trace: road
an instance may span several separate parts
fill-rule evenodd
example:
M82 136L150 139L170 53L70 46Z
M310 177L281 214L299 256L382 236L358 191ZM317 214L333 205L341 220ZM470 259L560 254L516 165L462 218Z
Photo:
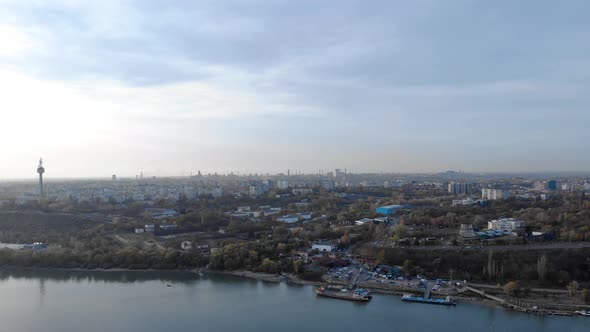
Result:
M531 291L536 292L558 293L566 293L569 292L565 289L557 289L537 288L531 288ZM498 290L498 289L497 285L485 284L481 284L469 282L469 286L480 288L493 289Z
M540 244L514 245L505 245L499 246L499 245L471 247L445 245L433 246L418 246L396 247L389 245L382 247L391 247L412 250L481 250L486 251L490 250L497 251L511 251L534 250L568 249L590 248L590 242L576 242L574 243L562 243Z

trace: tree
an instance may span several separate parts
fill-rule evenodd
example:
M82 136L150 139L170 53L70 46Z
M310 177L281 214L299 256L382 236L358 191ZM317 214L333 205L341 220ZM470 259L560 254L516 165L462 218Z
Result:
M348 234L344 234L340 239L339 245L342 247L348 247L350 244L350 239Z
M507 283L503 286L504 293L505 291L506 296L512 297L517 295L520 287L518 281L511 281Z
M270 273L276 273L277 271L277 263L272 260L268 258L264 258L260 266L260 269L265 272Z
M287 227L283 226L277 226L279 227L275 227L273 231L273 237L278 240L281 240L286 238L289 233L289 231Z
M411 272L413 265L411 260L407 259L406 259L403 264L403 272L407 275L409 275Z
M407 232L407 227L406 227L404 222L403 221L401 222L395 226L395 234L398 240L403 238L406 236Z
M588 291L585 287L583 290L582 288L581 296L582 300L584 303L588 303L590 300L589 296Z

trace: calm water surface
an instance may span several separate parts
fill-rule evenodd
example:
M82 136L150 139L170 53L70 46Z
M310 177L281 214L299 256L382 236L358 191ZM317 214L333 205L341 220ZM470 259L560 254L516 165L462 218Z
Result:
M211 275L203 278L187 273L122 272L0 271L0 331L12 332L27 331L59 332L80 331L247 331L337 331L341 332L384 331L575 331L590 331L590 318L538 317L483 305L461 303L456 307L447 307L402 303L397 296L376 295L371 303L365 304L316 297L312 286L292 286L249 280L228 276Z

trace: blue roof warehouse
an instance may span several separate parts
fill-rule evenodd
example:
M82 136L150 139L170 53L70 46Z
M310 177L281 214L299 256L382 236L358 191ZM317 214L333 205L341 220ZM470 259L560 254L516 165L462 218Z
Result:
M375 212L383 215L388 216L395 214L396 212L405 207L402 205L390 205L386 206L377 207Z

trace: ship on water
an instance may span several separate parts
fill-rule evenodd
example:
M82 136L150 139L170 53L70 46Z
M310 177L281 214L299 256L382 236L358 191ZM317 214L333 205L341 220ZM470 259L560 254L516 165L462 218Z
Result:
M351 290L344 288L339 288L331 286L317 288L315 293L319 296L327 297L346 300L361 302L367 302L371 300L372 296L370 295L370 291L362 288L358 288Z
M455 306L457 303L449 296L448 296L444 298L431 298L429 297L427 298L419 296L415 296L411 294L404 294L401 299L402 301L407 302L421 303L432 304L442 305Z

